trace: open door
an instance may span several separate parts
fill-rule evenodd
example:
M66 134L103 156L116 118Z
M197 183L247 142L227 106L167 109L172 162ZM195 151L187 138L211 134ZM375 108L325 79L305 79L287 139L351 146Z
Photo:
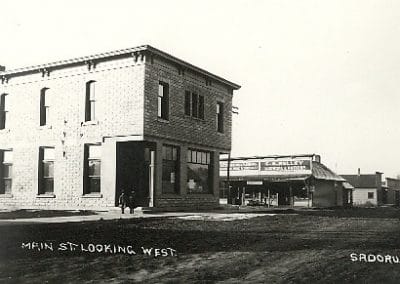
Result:
M117 145L117 159L116 202L115 202L118 207L118 200L122 190L129 193L131 190L135 190L135 207L151 207L154 203L153 199L154 191L154 158L155 146L146 142L119 142Z

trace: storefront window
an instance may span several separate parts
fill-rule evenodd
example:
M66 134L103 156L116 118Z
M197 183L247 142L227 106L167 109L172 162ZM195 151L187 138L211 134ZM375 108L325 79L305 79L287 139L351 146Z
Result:
M211 187L212 180L211 159L211 155L209 152L194 150L189 149L187 154L188 158L187 171L187 183L188 193L212 193L212 185Z
M162 152L163 156L162 175L162 193L179 193L179 174L178 176L179 169L178 152L178 148L174 146L164 145L163 144L163 148Z

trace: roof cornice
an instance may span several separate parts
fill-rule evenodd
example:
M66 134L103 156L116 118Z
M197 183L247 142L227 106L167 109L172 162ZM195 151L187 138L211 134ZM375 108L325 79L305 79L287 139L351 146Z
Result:
M73 65L86 64L89 62L105 60L116 57L123 56L130 56L139 52L147 52L151 55L159 56L168 60L187 69L189 69L227 85L235 90L239 89L241 86L191 64L149 45L143 45L137 47L117 50L108 52L65 60L57 61L49 63L14 69L4 71L0 71L0 77L5 78L14 77L26 74L38 72L41 70L55 69L62 68L66 68Z

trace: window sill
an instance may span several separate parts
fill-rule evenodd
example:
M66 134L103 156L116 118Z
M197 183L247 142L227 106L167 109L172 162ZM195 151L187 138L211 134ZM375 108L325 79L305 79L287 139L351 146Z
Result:
M9 193L2 193L4 194L0 194L0 198L13 198L13 194Z
M81 122L81 126L96 125L100 124L99 123L99 121L97 120L93 120L95 121L89 121Z
M48 129L52 129L52 125L41 125L43 126L39 126L38 129L41 130Z
M165 123L169 123L169 120L158 117L157 116L157 121L160 122Z
M101 198L104 196L100 193L87 193L89 194L84 194L80 197L85 198Z
M36 198L54 198L57 196L54 194L46 193L44 194L40 194L36 195Z
M217 131L217 134L223 136L221 135L226 135L224 134L226 133Z
M182 197L182 195L178 193L162 193L161 198L168 198L172 197L170 198Z
M212 193L202 193L196 192L190 193L192 192L187 192L187 196L188 195L196 197L214 197L214 194Z

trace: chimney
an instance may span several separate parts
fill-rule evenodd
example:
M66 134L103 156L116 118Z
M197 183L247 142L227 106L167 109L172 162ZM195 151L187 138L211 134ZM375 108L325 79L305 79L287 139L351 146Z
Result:
M383 173L381 172L376 171L376 184L378 189L380 189L382 186L382 177Z
M361 174L361 171L359 167L358 169L358 176L362 175Z
M319 162L317 163L321 163L321 156L319 155L314 155L314 161Z
M1 65L0 66L0 72L7 70L6 69L6 67Z

